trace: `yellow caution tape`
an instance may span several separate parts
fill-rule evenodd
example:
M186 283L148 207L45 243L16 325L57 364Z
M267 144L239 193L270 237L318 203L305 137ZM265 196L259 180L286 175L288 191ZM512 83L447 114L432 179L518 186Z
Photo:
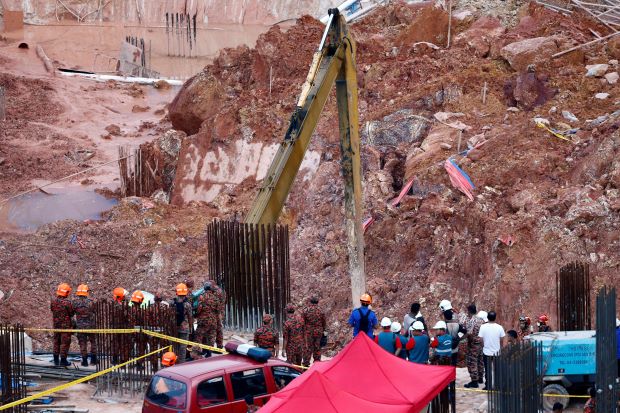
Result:
M579 398L588 398L591 396L583 395L573 395L553 394L542 394L543 397L558 397ZM495 391L482 390L482 389L460 388L456 388L456 390L460 391L486 393L493 392Z
M563 135L559 133L552 130L541 122L536 122L536 124L538 127L543 129L547 131L560 139L570 142L572 142L571 139L570 139Z
M143 333L150 336L185 345L199 348L222 354L230 354L223 349L170 336L150 330L137 327L132 329L56 329L34 328L26 328L25 331L38 332L65 333L77 333L100 334L122 334ZM303 370L308 369L308 367L292 364L293 366Z
M27 403L39 398L44 397L68 388L77 384L89 381L95 378L109 373L135 362L166 350L172 351L172 346L167 346L141 356L114 366L109 368L82 378L77 379L68 383L40 392L28 397L6 404L0 406L0 411L8 409L22 404Z
M28 332L40 332L63 333L78 333L101 334L129 334L139 332L140 330L135 328L127 329L57 329L35 328L25 328L24 330Z

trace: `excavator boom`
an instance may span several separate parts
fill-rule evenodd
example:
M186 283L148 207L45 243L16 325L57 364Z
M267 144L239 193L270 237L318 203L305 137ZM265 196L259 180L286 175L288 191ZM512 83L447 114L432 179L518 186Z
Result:
M345 215L349 257L349 268L351 279L352 302L356 303L365 290L364 255L364 245L362 225L362 191L360 149L358 126L358 104L357 81L355 63L355 44L348 31L344 17L339 13L338 9L330 9L326 28L318 48L314 54L311 66L285 136L260 187L259 192L245 220L246 223L260 224L276 222L281 212L300 167L324 106L335 83L339 118L341 157L341 164L345 187Z

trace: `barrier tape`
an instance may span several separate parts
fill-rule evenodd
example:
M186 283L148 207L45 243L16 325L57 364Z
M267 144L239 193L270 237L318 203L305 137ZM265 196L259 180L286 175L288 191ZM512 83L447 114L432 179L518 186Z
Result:
M574 395L566 394L568 395L560 394L544 394L543 392L542 396L545 397L558 397L579 398L590 398L590 396L584 395ZM484 393L495 392L493 391L479 389L463 388L456 388L456 390L468 392L475 392Z
M78 333L101 334L127 334L139 332L140 330L135 328L127 329L58 329L36 328L25 328L24 331L37 332L65 333Z
M222 354L230 354L223 349L170 336L146 329L137 327L132 329L55 329L33 328L26 328L25 331L40 332L63 333L78 333L101 334L119 334L142 333L150 336L185 345L199 348ZM306 371L309 367L299 365L291 364L293 366Z
M22 404L27 403L39 398L44 397L78 384L86 382L98 377L109 373L135 362L166 350L172 351L172 346L167 346L122 363L109 368L82 378L77 379L68 383L40 392L28 397L6 404L0 406L0 411L8 409Z

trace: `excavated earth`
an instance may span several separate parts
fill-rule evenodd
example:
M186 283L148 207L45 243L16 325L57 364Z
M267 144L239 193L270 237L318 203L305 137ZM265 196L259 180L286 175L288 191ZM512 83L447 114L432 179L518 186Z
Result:
M600 75L586 78L586 65L607 64L607 74L617 71L620 42L609 41L553 59L551 54L594 39L593 31L605 36L609 30L577 12L568 17L532 4L523 6L514 13L515 24L507 27L497 19L473 12L453 13L451 45L447 47L448 14L430 4L408 5L396 2L375 12L351 26L356 41L363 165L365 215L376 219L365 234L367 286L378 315L401 319L412 301L419 300L430 322L438 318L437 302L449 297L458 309L473 301L484 310L495 309L505 327L514 327L520 314L536 315L545 312L556 318L555 274L561 266L576 260L589 262L595 287L618 284L620 191L620 118L617 112L620 88ZM99 221L64 221L46 225L31 233L3 233L0 239L1 320L42 327L51 325L48 301L58 282L89 282L96 298L106 298L115 286L172 292L175 283L185 279L203 281L207 272L205 226L214 218L237 218L247 211L255 194L260 170L237 175L234 166L242 167L245 146L267 152L282 139L323 26L312 17L304 17L288 30L275 26L259 38L255 48L224 49L213 63L187 82L168 107L168 114L153 131L160 135L171 126L188 134L183 140L170 205L137 198L124 199ZM335 97L330 97L309 149L316 161L299 175L280 220L291 227L292 301L300 304L311 293L317 293L329 318L330 348L338 349L351 337L346 321L350 306ZM9 104L10 121L2 124L0 156L11 160L0 164L1 193L6 197L25 187L34 170L50 179L76 171L57 159L66 146L44 150L38 159L10 146L9 134L33 133L43 117L62 116L62 104L54 99L54 82L9 82L9 95L23 96L20 87L38 95L35 105L19 101ZM472 201L452 185L443 164L450 157L470 176L475 186ZM576 129L567 142L536 126L535 117L545 118L555 130ZM414 186L396 208L389 203L411 178ZM85 248L68 243L74 233L80 236ZM209 165L199 159L207 154L217 161ZM218 171L217 159L232 159ZM45 344L48 337L37 335L34 343ZM562 111L570 111L577 120L563 118ZM610 94L606 99L594 98L597 93Z

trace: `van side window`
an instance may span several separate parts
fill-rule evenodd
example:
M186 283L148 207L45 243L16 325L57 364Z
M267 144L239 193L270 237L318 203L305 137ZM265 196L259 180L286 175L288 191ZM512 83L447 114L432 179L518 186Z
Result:
M234 398L236 400L243 400L247 395L258 396L267 394L267 388L264 373L262 369L253 369L231 373L230 376Z
M223 376L213 378L200 382L197 388L197 402L200 409L227 402L227 397L225 384Z
M301 374L300 372L292 368L285 366L272 366L272 371L275 381L277 389L280 390L290 383L290 382Z

